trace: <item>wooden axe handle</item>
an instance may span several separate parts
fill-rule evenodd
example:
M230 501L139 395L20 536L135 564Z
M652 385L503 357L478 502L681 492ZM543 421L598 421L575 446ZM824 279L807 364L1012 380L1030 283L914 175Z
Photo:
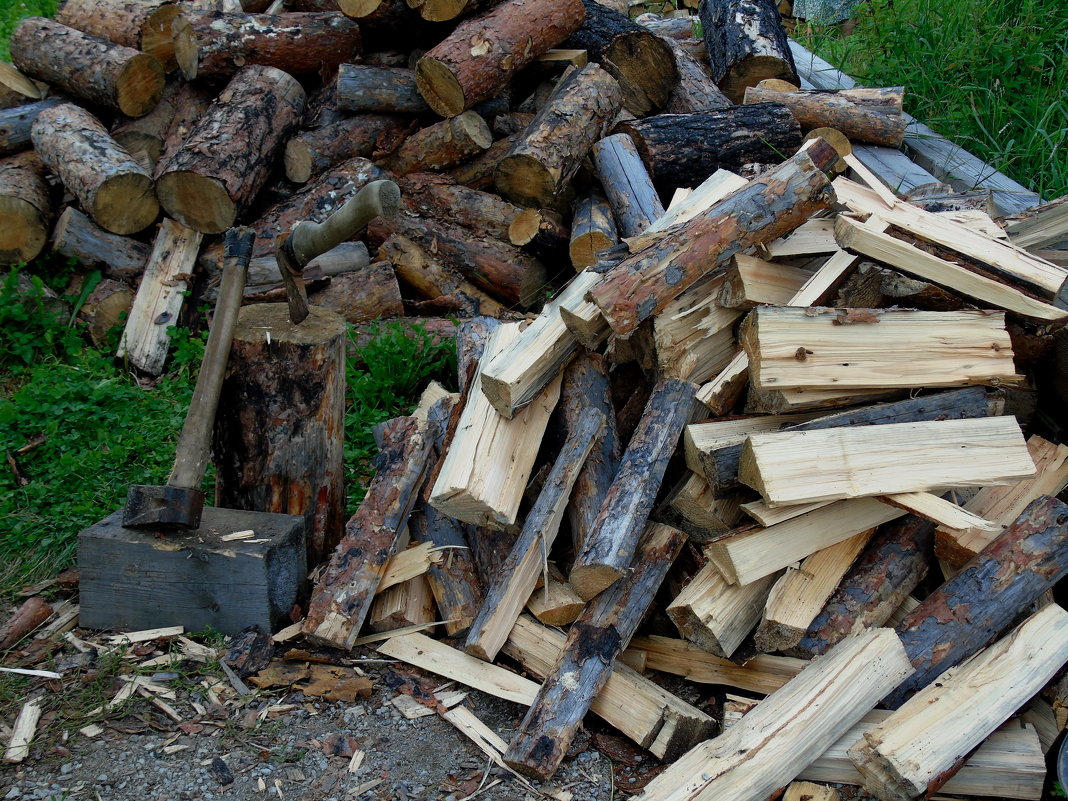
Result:
M322 223L303 221L295 226L288 242L292 253L301 269L313 259L347 240L376 217L394 218L400 209L400 190L392 180L378 180L368 184Z

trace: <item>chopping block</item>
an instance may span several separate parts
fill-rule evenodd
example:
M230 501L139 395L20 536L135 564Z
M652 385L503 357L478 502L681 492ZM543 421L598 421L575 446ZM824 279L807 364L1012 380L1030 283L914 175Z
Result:
M288 615L298 598L306 572L305 517L204 507L199 529L183 530L122 527L122 509L81 532L78 538L78 562L80 570L80 626L93 629L142 629L180 625L192 632L210 627L226 634L235 634L254 624L263 632L272 632L289 623Z

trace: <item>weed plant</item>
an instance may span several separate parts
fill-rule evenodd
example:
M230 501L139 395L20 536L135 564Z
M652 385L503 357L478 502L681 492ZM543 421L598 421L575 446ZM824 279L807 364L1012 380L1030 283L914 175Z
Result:
M1048 199L1068 194L1068 5L1062 0L873 0L857 7L858 20L854 35L842 38L835 27L798 26L796 38L866 86L904 85L906 89L906 110L941 134Z

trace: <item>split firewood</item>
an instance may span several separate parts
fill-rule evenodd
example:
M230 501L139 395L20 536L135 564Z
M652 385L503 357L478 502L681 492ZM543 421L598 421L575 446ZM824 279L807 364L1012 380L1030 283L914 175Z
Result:
M632 114L640 116L665 105L679 79L672 50L660 37L631 21L629 17L592 0L583 0L585 8L585 19L580 28L572 34L565 46L586 50L591 61L598 63L618 81L623 94L623 107Z
M339 13L286 13L278 15L216 12L208 14L190 14L190 22L198 47L198 58L193 75L185 75L188 80L200 76L233 75L248 65L273 67L291 74L305 74L342 64L360 56L361 50L360 30L356 22Z
M769 593L755 637L757 650L763 652L779 651L786 652L800 641L857 557L867 544L875 530L869 530L820 551L806 558L798 568L791 567L777 580Z
M717 273L692 286L670 303L653 319L653 341L659 375L697 382L701 382L715 375L727 365L736 351L734 325L744 312L722 307L719 303L726 277Z
M616 134L604 138L594 144L591 151L599 179L611 205L614 217L623 237L632 237L644 231L664 214L664 209L646 169L635 148L633 140L625 134Z
M821 168L837 157L832 148L816 140L770 173L734 193L684 224L674 227L659 241L625 259L609 271L602 282L591 290L591 298L607 320L615 333L624 337L632 333L642 321L654 315L704 275L744 247L769 241L796 227L830 202L829 184ZM741 218L750 219L749 208L762 208L760 223L741 225Z
M1005 232L1016 246L1033 250L1054 245L1068 238L1068 194L1047 203L1005 219Z
M98 225L113 233L128 234L142 230L154 221L160 209L153 192L153 182L146 170L112 139L98 120L86 111L71 103L43 110L34 122L32 134L35 149L43 162L57 175Z
M1000 487L985 487L963 506L964 511L977 515L996 524L996 530L990 531L971 526L967 527L940 525L935 534L935 550L938 557L957 567L963 565L986 547L1023 512L1027 505L1042 495L1059 495L1068 484L1068 447L1052 443L1036 435L1032 435L1027 442L1028 451L1036 467L1036 477Z
M179 67L176 50L188 54L195 45L191 38L189 28L178 19L183 16L183 5L163 0L70 0L57 9L55 16L57 22L96 37L140 51L156 58L168 73ZM176 43L176 37L184 37L183 41Z
M1002 531L1004 526L985 519L934 493L917 491L877 496L880 501L896 506L937 524L959 528L976 528L987 532L992 538Z
M739 462L739 481L758 490L770 506L924 491L947 486L983 486L1004 484L1033 476L1036 470L1015 417L1007 416L960 420L948 420L751 435L744 444ZM832 454L848 455L848 466L823 462L823 457Z
M515 525L522 496L550 415L559 397L560 380L551 381L532 402L509 420L501 417L480 389L480 377L476 375L451 444L434 487L430 503L444 513L463 521L498 529ZM518 324L505 324L494 331L479 364L481 369L500 352L509 347L519 335Z
M416 498L425 473L431 444L421 423L413 418L399 418L389 431L382 452L377 459L378 470L360 507L346 525L345 536L338 545L313 592L303 630L311 641L347 650L351 648L367 616L382 573L398 545L398 538Z
M485 121L475 111L466 111L459 115L433 124L416 132L407 138L395 151L378 162L398 175L431 170L440 171L452 168L489 148L493 141L491 133Z
M115 44L42 17L29 17L22 20L12 34L10 42L11 57L15 65L30 77L42 80L86 102L120 111L130 117L142 116L152 110L162 95L165 83L163 67L157 59L126 46Z
M526 609L541 623L548 626L568 626L577 619L585 606L585 601L576 593L556 566L551 561L548 565L548 573L544 578L543 586L534 590L526 602Z
M305 95L299 83L288 74L272 67L250 66L240 70L162 170L157 187L160 202L170 215L189 227L204 233L220 233L231 226L239 211L251 202L265 182L278 154L299 122L304 109ZM268 114L263 110L269 106L273 111Z
M840 92L816 90L782 92L751 86L744 90L744 103L774 102L786 106L804 130L825 127L834 128L852 140L895 148L900 147L904 140L907 121L900 113L894 114L879 110L885 106L873 106ZM889 102L881 98L880 103Z
M39 101L18 106L0 111L0 157L20 152L32 147L31 134L32 126L37 117L42 111L67 102L60 98L49 98Z
M664 113L673 114L687 114L714 110L728 107L733 104L720 90L713 80L708 66L695 58L674 38L662 36L672 51L679 76L679 81L663 109Z
M374 632L388 632L412 626L431 624L435 619L435 608L434 599L426 576L421 575L390 587L375 597L367 618L368 627Z
M472 624L464 647L467 652L491 662L507 639L527 600L533 591L564 517L571 489L604 424L604 416L592 407L586 411L558 455L539 495L527 515L520 535L504 563L498 578L487 590L483 606Z
M355 157L377 157L383 152L390 152L399 144L409 127L408 121L399 116L382 114L360 114L309 130L302 131L288 141L284 156L286 177L296 183L305 183L322 174L337 164Z
M763 801L794 778L878 703L878 699L912 671L899 641L890 629L871 629L846 640L825 657L815 661L720 736L694 748L648 784L636 798L642 801L666 801L669 797L707 800L730 797L744 801Z
M652 524L636 551L631 574L594 600L570 628L567 641L510 744L504 758L511 767L528 775L547 778L559 767L585 714L611 674L613 664L628 644L685 539L682 532L660 524Z
M800 129L787 108L775 102L749 106L737 106L687 114L665 114L621 123L616 129L631 136L654 181L660 186L692 186L703 181L719 169L736 171L749 163L780 163L785 155L795 153L802 143Z
M597 254L615 245L620 240L611 207L606 197L598 192L594 192L582 197L576 202L572 221L569 251L572 265L577 270L594 265L598 260Z
M44 164L34 152L23 152L0 160L0 264L8 265L31 262L41 251L47 241L52 210Z
M834 235L835 217L814 217L784 237L773 241L764 246L767 256L774 259L835 253L840 249ZM793 305L788 303L770 305Z
M26 600L4 624L0 630L0 650L6 650L16 644L25 636L39 627L53 615L53 607L42 598L37 595Z
M717 498L708 483L699 475L689 472L686 478L682 479L665 500L663 506L655 513L654 517L684 530L692 542L708 542L726 533L737 524L742 514L738 497L732 496Z
M543 52L559 44L582 25L585 13L580 0L505 0L484 14L461 22L451 34L421 57L416 65L417 83L420 93L435 112L446 117L454 116L495 95L508 84L514 74Z
M771 574L743 586L729 583L713 562L709 560L665 610L683 637L717 657L729 658L759 622L770 591L779 578L779 574Z
M38 697L26 702L21 708L11 732L3 758L4 763L20 763L29 756L29 748L35 735L38 723L42 714L42 698Z
M726 276L720 296L720 305L730 308L752 308L758 305L789 305L793 298L811 276L811 272L781 264L774 264L745 254L736 254L727 265Z
M691 191L687 191L684 198L673 200L665 214L652 223L642 235L628 239L627 244L632 251L642 248L662 238L667 230L673 226L683 223L702 213L735 191L744 187L748 184L747 180L727 170L720 169L714 172Z
M776 78L798 84L797 72L780 15L774 0L701 0L699 12L705 44L713 79L733 102L741 102L746 88L769 78Z
M865 788L881 799L904 801L936 791L957 771L966 756L1052 678L1068 659L1068 613L1053 603L1032 616L1004 638L975 655L963 665L944 671L936 681L918 692L886 720L865 732L862 739L849 750L849 756L863 776Z
M556 205L594 143L603 137L619 110L622 98L618 83L604 70L595 64L590 65L573 71L562 79L547 102L506 157L499 162L495 175L495 184L500 194L518 205L540 208Z
M637 428L630 441L598 516L586 538L583 550L577 555L569 576L570 582L582 597L589 600L624 576L652 508L671 455L691 414L694 385L673 378L658 383L649 399Z
M1005 631L1020 613L1068 572L1061 543L1068 532L1068 507L1050 496L1044 496L1030 504L1011 526L914 610L897 628L916 673L885 700L893 708L900 706L910 694L932 682L940 673L967 658Z

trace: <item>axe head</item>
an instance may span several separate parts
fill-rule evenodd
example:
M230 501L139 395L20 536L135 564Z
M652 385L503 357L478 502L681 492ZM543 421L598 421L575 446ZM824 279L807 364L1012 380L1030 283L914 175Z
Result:
M122 523L123 527L172 527L194 529L199 528L206 495L199 489L168 486L144 485L130 485Z

